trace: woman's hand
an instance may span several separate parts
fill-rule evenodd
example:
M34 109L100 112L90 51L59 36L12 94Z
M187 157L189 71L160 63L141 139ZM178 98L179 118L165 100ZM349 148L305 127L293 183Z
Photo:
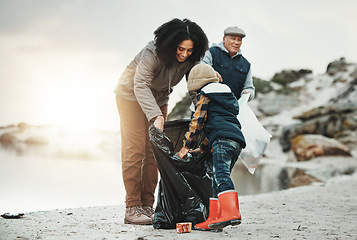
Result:
M223 82L223 80L220 74L216 71L216 74L219 79L219 82Z
M165 123L164 118L164 117L160 115L156 117L154 121L154 126L162 131L163 131L164 127L164 121Z
M179 152L177 154L180 158L184 158L182 157L186 156L190 149L185 146L183 146Z

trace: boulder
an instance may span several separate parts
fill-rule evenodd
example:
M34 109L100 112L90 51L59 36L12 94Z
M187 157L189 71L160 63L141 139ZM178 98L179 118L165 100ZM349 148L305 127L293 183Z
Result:
M328 105L312 109L294 117L294 119L300 120L300 123L289 125L284 127L280 138L280 142L284 151L288 151L290 148L292 139L298 135L305 134L319 134L336 139L352 147L357 143L357 138L351 137L351 133L355 132L357 128L357 101L346 101L346 97L343 102L342 100L337 101L333 101ZM351 94L347 94L350 98ZM354 94L357 91L353 91Z
M336 73L341 72L347 71L347 66L349 65L343 57L338 60L332 62L328 64L326 71L326 73L330 75L330 76L334 76Z
M299 135L294 138L291 143L291 149L294 153L298 161L305 161L320 156L352 156L347 146L341 143L334 139L325 137L325 136L314 134L307 134L305 135Z
M283 111L288 110L295 107L299 105L298 95L294 94L288 95L267 94L262 98L259 99L258 110L264 114L266 116L272 116L277 114Z
M357 128L357 110L352 112L343 112L335 113L324 115L317 116L316 118L312 118L293 125L290 125L283 128L281 139L281 143L283 147L284 151L290 150L290 143L293 138L298 135L305 134L320 134L329 137L335 138L339 140L340 136L350 135L345 133L354 132Z
M296 170L293 175L289 180L289 187L296 187L310 185L315 182L321 182L320 180L306 173L305 170L300 169L296 169Z
M8 146L14 144L17 140L17 138L11 133L6 133L8 132L4 133L0 136L0 144L4 146Z
M302 69L298 71L292 70L284 70L280 72L275 74L271 80L273 82L275 82L284 86L286 86L290 83L297 81L302 78L309 74L312 74L312 71L308 69Z

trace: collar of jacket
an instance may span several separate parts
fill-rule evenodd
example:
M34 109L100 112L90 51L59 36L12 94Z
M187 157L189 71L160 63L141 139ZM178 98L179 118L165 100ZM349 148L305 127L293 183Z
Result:
M223 41L218 44L213 43L211 47L216 47L229 54L228 50L224 47L224 45ZM232 58L233 58L239 55L242 55L242 51L243 50L239 49L238 53L233 56Z

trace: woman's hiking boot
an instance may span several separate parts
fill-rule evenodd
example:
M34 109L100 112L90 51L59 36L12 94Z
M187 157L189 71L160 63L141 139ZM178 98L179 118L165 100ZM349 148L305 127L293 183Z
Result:
M144 212L144 214L152 219L153 222L154 219L154 215L155 211L153 207L149 206L142 206L142 208Z
M152 219L146 215L145 215L144 211L141 206L134 206L132 207L127 207L125 213L124 223L126 224L145 225L151 225L152 223Z

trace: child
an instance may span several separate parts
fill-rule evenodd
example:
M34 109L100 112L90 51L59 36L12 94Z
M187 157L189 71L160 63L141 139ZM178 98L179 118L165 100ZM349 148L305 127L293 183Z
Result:
M206 64L201 63L193 67L189 75L187 85L188 91L197 91L197 100L196 109L190 124L189 130L185 135L184 145L178 153L178 156L182 158L189 152L203 152L211 149L213 162L213 176L212 185L214 198L210 198L209 205L209 215L206 221L195 225L196 229L202 230L221 229L229 225L237 225L241 223L241 215L239 211L238 194L230 177L232 169L242 149L246 145L244 137L241 131L241 126L237 118L239 108L237 100L231 90L227 85L219 83L216 73L212 67ZM197 149L190 151L197 141L202 130L203 130L207 138Z

